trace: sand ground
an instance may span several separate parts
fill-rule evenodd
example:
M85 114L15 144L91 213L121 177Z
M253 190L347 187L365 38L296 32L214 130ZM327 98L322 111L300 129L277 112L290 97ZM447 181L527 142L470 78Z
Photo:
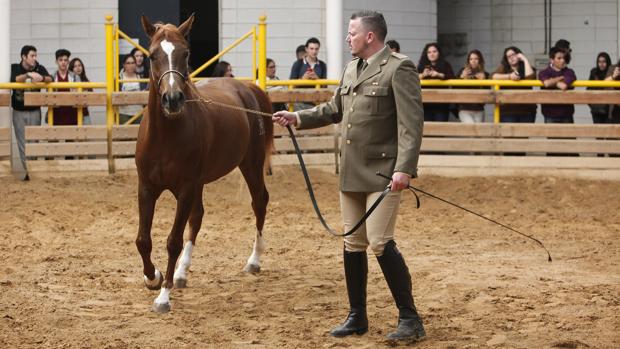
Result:
M267 246L260 275L245 274L242 269L253 245L254 219L249 204L249 195L238 172L206 186L204 197L206 215L199 235L187 288L171 292L172 311L163 315L149 311L156 294L143 286L141 260L134 244L138 223L135 174L36 176L25 184L8 177L0 178L0 241L0 345L5 348L375 348L388 346L383 337L394 328L397 313L374 256L369 262L368 308L371 328L367 334L338 340L327 335L328 330L346 317L347 305L341 260L342 242L323 231L311 208L298 168L277 166L268 181L271 198L265 231ZM414 184L539 237L550 250L555 260L548 264L544 251L520 236L424 196L419 210L412 196L405 194L397 227L397 242L412 271L416 304L425 322L428 338L415 346L421 348L620 348L620 181L578 180L545 176L521 178L517 177L461 178L422 176ZM154 245L153 259L158 269L165 269L166 258L165 241L173 220L175 200L166 192L158 202L153 228ZM340 227L336 174L314 168L310 173L323 211L332 225Z

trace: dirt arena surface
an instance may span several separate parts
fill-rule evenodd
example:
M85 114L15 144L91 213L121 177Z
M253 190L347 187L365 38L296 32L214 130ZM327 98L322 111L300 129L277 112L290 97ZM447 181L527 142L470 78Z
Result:
M326 335L329 329L343 320L348 308L341 261L342 242L323 231L312 210L297 167L276 167L268 182L271 198L265 232L268 248L262 259L262 273L256 277L242 271L253 244L254 220L249 204L249 195L238 171L205 188L205 217L197 243L187 289L171 291L171 312L162 316L149 310L157 293L143 287L141 260L134 244L138 223L136 192L137 177L131 172L114 175L46 176L35 174L31 182L20 182L8 177L0 178L0 241L0 346L6 348L388 348L383 336L395 327L397 312L374 256L369 261L368 307L371 330L365 335L336 340ZM539 237L551 251L554 261L548 264L544 250L520 236L424 196L419 211L411 194L405 194L397 227L397 240L413 275L415 301L426 325L428 338L414 346L420 348L620 348L620 181L577 180L544 176L535 178L499 177L452 178L422 175L414 184ZM166 259L165 241L173 220L174 199L166 192L158 203L155 216L153 261L163 271ZM331 225L340 226L336 175L320 169L310 169L320 203Z

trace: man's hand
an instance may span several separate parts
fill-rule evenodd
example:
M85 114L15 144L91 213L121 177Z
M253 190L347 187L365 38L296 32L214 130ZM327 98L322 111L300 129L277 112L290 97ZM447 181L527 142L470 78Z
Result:
M396 172L392 175L391 190L391 191L395 192L400 191L404 189L406 189L409 184L411 176L408 174L401 172Z
M40 82L44 80L43 76L36 72L30 72L29 74L32 80L32 82Z
M285 111L279 111L275 113L274 113L272 117L272 121L282 126L286 126L291 125L296 126L297 124L297 118L296 114L291 112Z

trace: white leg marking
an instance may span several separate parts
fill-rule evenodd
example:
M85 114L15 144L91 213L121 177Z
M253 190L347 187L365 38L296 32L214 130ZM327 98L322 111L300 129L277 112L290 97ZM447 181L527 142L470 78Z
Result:
M175 49L174 45L166 40L163 40L160 44L163 50L167 55L168 56L169 70L173 70L172 65L172 53ZM169 76L169 83L170 87L172 87L174 82L173 78L173 74L168 74Z
M161 288L159 296L155 299L154 303L157 304L167 304L169 303L169 299L170 289L165 288Z
M159 270L156 269L155 272L155 278L152 280L148 279L148 278L145 274L144 277L143 275L145 284L150 287L154 287L158 285L159 284L159 280L163 277L162 276Z
M187 280L187 274L186 274L188 270L191 265L191 258L193 249L193 245L191 241L187 241L183 250L181 256L179 260L177 269L175 271L173 279L176 281L180 279Z
M248 266L251 265L260 267L260 257L264 251L265 249L265 243L263 238L259 231L256 234L252 255L248 258L247 263Z

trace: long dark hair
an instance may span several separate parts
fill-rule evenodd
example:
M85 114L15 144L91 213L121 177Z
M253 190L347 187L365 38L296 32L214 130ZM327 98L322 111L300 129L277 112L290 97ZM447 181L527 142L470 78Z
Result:
M595 66L591 71L591 74L599 80L604 80L611 66L611 60L610 55L606 52L600 52L597 56ZM598 61L602 56L605 60L607 64L606 70L603 71L599 69Z
M418 68L422 72L427 66L431 66L433 65L428 58L428 49L431 47L435 47L438 52L438 58L435 65L441 71L445 63L443 56L442 51L439 45L435 42L430 42L432 43L427 43L424 47L420 57Z
M212 74L212 77L224 77L230 64L231 63L229 63L225 61L220 61L215 67Z
M73 72L74 67L76 62L79 62L82 66L82 72L83 73L79 74L80 80L82 82L87 82L91 81L87 78L85 70L85 67L82 60L80 58L76 57L75 57L69 62L68 69L69 71Z
M515 46L511 46L504 49L500 65L497 70L497 72L502 73L509 73L512 69L508 61L507 56L507 51L511 50L518 54L523 53L520 49ZM525 76L525 64L523 61L519 60L517 72L523 79Z
M469 61L472 54L474 54L478 56L479 62L479 70L478 68L477 72L484 72L485 70L484 65L485 63L484 58L481 52L477 49L473 49L468 53L467 58L465 65L465 67L469 67L471 70L471 67L469 65Z

